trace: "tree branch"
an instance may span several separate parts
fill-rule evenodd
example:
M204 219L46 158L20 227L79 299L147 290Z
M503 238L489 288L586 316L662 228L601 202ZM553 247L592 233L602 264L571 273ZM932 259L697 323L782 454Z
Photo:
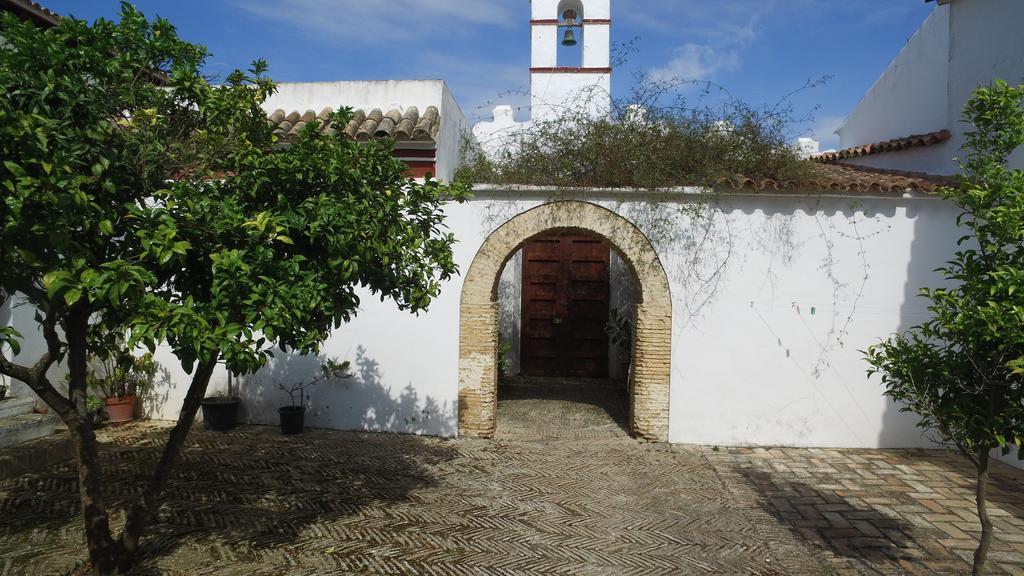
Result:
M121 539L121 546L128 555L133 555L137 550L142 531L152 519L159 499L167 483L169 472L179 456L207 389L214 370L218 362L218 354L214 354L211 359L200 364L193 378L187 393L177 422L171 433L160 460L155 469L148 486L143 492L141 497L130 510Z
M37 395L67 423L74 420L75 414L70 403L48 380L46 373L56 360L55 356L48 351L31 367L19 365L7 359L4 355L0 354L0 373L25 383Z

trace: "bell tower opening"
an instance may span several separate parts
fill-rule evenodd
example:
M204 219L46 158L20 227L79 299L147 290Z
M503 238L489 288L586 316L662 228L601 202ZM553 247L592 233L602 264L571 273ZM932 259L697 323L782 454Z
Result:
M611 0L532 0L531 26L532 46L531 73L531 116L534 121L554 120L563 116L568 108L571 113L599 117L608 115L611 107L611 66L610 62Z
M557 68L582 68L584 64L584 30L582 10L578 2L571 2L563 1L559 8L558 34L555 36L559 43L557 50Z

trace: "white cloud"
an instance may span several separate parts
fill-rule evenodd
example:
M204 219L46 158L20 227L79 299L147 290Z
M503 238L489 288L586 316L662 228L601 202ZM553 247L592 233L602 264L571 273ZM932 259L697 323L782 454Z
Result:
M256 17L301 29L306 32L327 36L329 40L344 41L355 41L366 44L393 43L420 39L427 37L439 38L474 25L509 25L515 22L507 0L390 0L386 2L379 0L232 0L238 8Z
M658 80L683 80L687 81L708 80L715 76L718 72L735 70L739 65L739 52L735 49L728 49L722 50L709 45L688 43L676 49L673 58L665 66L654 69L649 73L652 78Z
M812 4L818 0L688 0L622 0L618 12L622 18L658 37L669 39L681 38L685 42L672 51L668 62L652 71L650 75L659 79L710 80L718 73L734 71L741 67L742 55L761 35L761 26L764 19L779 9L793 10Z

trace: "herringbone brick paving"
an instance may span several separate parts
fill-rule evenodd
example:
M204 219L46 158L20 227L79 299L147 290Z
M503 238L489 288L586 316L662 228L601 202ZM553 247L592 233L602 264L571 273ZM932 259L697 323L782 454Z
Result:
M572 408L538 405L539 399L523 393L503 396L499 409L499 437L495 440L447 440L394 435L316 431L287 439L271 428L248 427L226 434L195 432L173 479L160 521L148 535L140 574L423 574L428 575L495 574L730 574L959 573L967 568L962 556L971 534L969 472L953 455L941 452L726 449L640 443L606 427L602 433L546 434L554 427L548 417L523 421L527 414L556 414ZM83 556L74 468L61 463L45 471L0 481L0 574L50 574L70 571ZM103 456L115 502L135 494L167 431L166 425L146 423L103 432ZM994 491L1000 532L997 572L1020 573L1024 528L1020 499L1023 475L1000 467ZM30 458L30 447L21 447L19 457ZM545 424L531 436L532 424ZM595 402L579 409L593 412Z

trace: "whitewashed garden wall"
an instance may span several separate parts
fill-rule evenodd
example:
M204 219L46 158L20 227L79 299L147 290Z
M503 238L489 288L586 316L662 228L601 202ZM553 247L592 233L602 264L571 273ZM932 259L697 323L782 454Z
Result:
M923 302L915 296L919 287L940 282L932 271L955 250L955 208L934 198L842 198L725 194L708 204L688 193L660 194L656 200L642 193L587 192L571 196L606 206L637 224L654 244L670 280L674 311L669 440L684 443L857 447L909 447L930 445L911 416L900 414L882 395L878 380L868 381L860 351L886 334L912 326L927 317ZM323 354L353 362L355 378L339 383L314 389L308 424L330 428L378 430L451 436L457 434L459 312L462 278L449 282L429 312L413 317L367 296L357 319L334 334ZM473 202L448 207L449 223L459 239L455 254L464 273L489 232L514 215L553 199L551 191L513 192L478 188ZM288 399L274 387L277 381L306 378L316 369L314 360L281 354L265 371L244 380L241 389L249 423L277 424L276 408ZM154 417L175 418L188 380L167 352L158 358L169 371L153 411ZM694 203L706 207L707 217L693 220L681 206ZM224 387L226 375L215 376L213 387Z

